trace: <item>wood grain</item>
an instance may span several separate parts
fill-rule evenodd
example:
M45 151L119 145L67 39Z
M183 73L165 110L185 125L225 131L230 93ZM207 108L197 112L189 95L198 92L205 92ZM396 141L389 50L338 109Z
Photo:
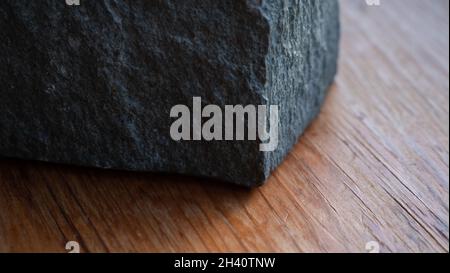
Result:
M108 171L15 160L0 160L0 252L63 252L67 241L74 240L80 242L82 252L290 252L366 252L366 243L373 240L381 243L381 252L449 252L449 2L445 0L382 0L380 7L368 7L363 0L341 0L343 34L339 76L328 97L320 117L315 121L281 167L275 172L266 186L252 191L203 179L157 174Z

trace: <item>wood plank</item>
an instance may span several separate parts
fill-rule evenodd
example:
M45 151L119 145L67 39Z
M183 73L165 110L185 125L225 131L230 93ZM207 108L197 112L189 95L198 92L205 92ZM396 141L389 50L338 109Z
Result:
M331 89L321 115L310 127L283 164L273 175L265 186L254 190L248 190L203 179L171 175L109 171L16 160L0 160L0 252L65 252L66 241L79 241L83 252L364 252L368 241L380 242L382 252L449 252L449 2L445 0L382 0L380 7L368 7L363 0L341 0L342 23L343 31L339 76Z

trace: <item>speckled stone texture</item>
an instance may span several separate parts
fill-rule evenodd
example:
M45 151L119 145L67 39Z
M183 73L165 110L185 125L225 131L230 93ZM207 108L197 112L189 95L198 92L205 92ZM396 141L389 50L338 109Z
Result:
M336 73L339 33L338 2L334 0L111 0L81 1L81 7L67 6L64 0L33 1L25 0L3 0L0 5L0 156L98 167L139 171L166 172L208 177L248 186L260 186L281 162L310 122L318 113L328 88ZM259 152L259 141L174 142L170 136L170 109L177 104L192 105L193 96L202 97L203 104L230 105L245 105L278 104L280 108L279 148L273 152Z

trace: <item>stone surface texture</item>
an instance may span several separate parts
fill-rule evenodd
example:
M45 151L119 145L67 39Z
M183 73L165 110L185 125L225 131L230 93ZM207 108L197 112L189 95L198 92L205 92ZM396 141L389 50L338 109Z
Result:
M115 169L176 173L214 178L246 186L261 185L281 162L310 122L318 113L328 88L335 77L339 36L339 13L337 0L108 0L82 1L80 6L67 6L64 0L31 1L25 0L3 0L0 6L0 156ZM170 109L177 104L192 105L193 96L202 97L202 103L221 105L276 104L280 106L279 148L269 153L259 152L259 141L174 142L170 136Z

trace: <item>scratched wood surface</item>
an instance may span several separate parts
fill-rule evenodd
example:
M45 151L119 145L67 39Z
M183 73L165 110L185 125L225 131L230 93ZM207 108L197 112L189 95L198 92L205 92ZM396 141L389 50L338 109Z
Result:
M299 252L366 252L366 244L372 241L379 242L381 252L449 252L449 2L445 0L382 0L380 7L368 7L363 0L341 0L343 34L339 76L331 90L320 116L311 126L284 163L272 176L266 186L252 191L202 179L168 175L106 171L16 160L0 160L0 252L65 252L66 241L79 241L82 252Z

